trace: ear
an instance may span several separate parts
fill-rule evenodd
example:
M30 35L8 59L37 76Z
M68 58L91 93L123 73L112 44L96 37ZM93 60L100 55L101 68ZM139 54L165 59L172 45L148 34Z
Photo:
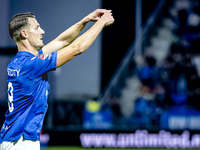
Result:
M26 38L28 37L28 33L27 35L26 30L21 30L20 35L21 33L21 38L27 39Z

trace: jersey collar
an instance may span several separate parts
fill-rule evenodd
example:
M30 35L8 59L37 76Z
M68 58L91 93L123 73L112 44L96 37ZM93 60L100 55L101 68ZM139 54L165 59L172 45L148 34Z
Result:
M35 57L35 55L29 52L25 51L18 51L18 54L16 55L25 56L31 56ZM38 53L39 55L39 50Z

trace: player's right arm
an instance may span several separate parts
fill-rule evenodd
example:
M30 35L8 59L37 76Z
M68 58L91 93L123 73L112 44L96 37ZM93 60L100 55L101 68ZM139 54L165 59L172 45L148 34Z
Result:
M77 23L72 26L60 34L59 36L49 43L42 48L44 54L47 53L51 53L59 50L69 45L75 40L82 30L87 24L87 23L91 21L94 22L98 21L100 18L98 17L102 15L107 11L111 12L110 10L102 9L97 9L85 17Z
M67 47L64 48L57 52L57 68L61 66L67 62L75 57L75 56L80 54L87 50L91 44L92 44L104 27L109 25L113 23L114 21L114 19L112 15L111 11L106 11L96 23L87 31L79 37L72 43Z

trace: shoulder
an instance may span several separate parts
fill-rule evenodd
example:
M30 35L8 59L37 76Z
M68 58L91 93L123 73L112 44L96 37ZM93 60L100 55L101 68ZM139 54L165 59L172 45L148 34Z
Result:
M27 52L18 52L14 58L12 59L8 65L8 68L12 68L14 69L26 67L26 68L30 66L32 63L29 62L33 62L36 57L32 54Z
M15 67L20 66L22 66L26 60L26 57L22 56L20 56L17 54L10 62L8 65L9 66Z

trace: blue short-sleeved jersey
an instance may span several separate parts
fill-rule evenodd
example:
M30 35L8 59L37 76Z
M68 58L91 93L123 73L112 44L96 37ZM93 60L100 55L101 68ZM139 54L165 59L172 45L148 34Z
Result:
M56 63L57 51L50 54L42 54L42 50L40 50L38 56L36 56L28 52L23 51L19 51L17 54L8 65L7 71L8 77L7 81L8 81L8 109L5 115L5 121L1 129L1 139L0 143L4 141L12 141L17 140L24 134L25 138L29 139L40 140L40 133L42 126L45 114L47 110L48 105L47 104L47 99L49 91L49 85L47 76L47 72L56 69Z

